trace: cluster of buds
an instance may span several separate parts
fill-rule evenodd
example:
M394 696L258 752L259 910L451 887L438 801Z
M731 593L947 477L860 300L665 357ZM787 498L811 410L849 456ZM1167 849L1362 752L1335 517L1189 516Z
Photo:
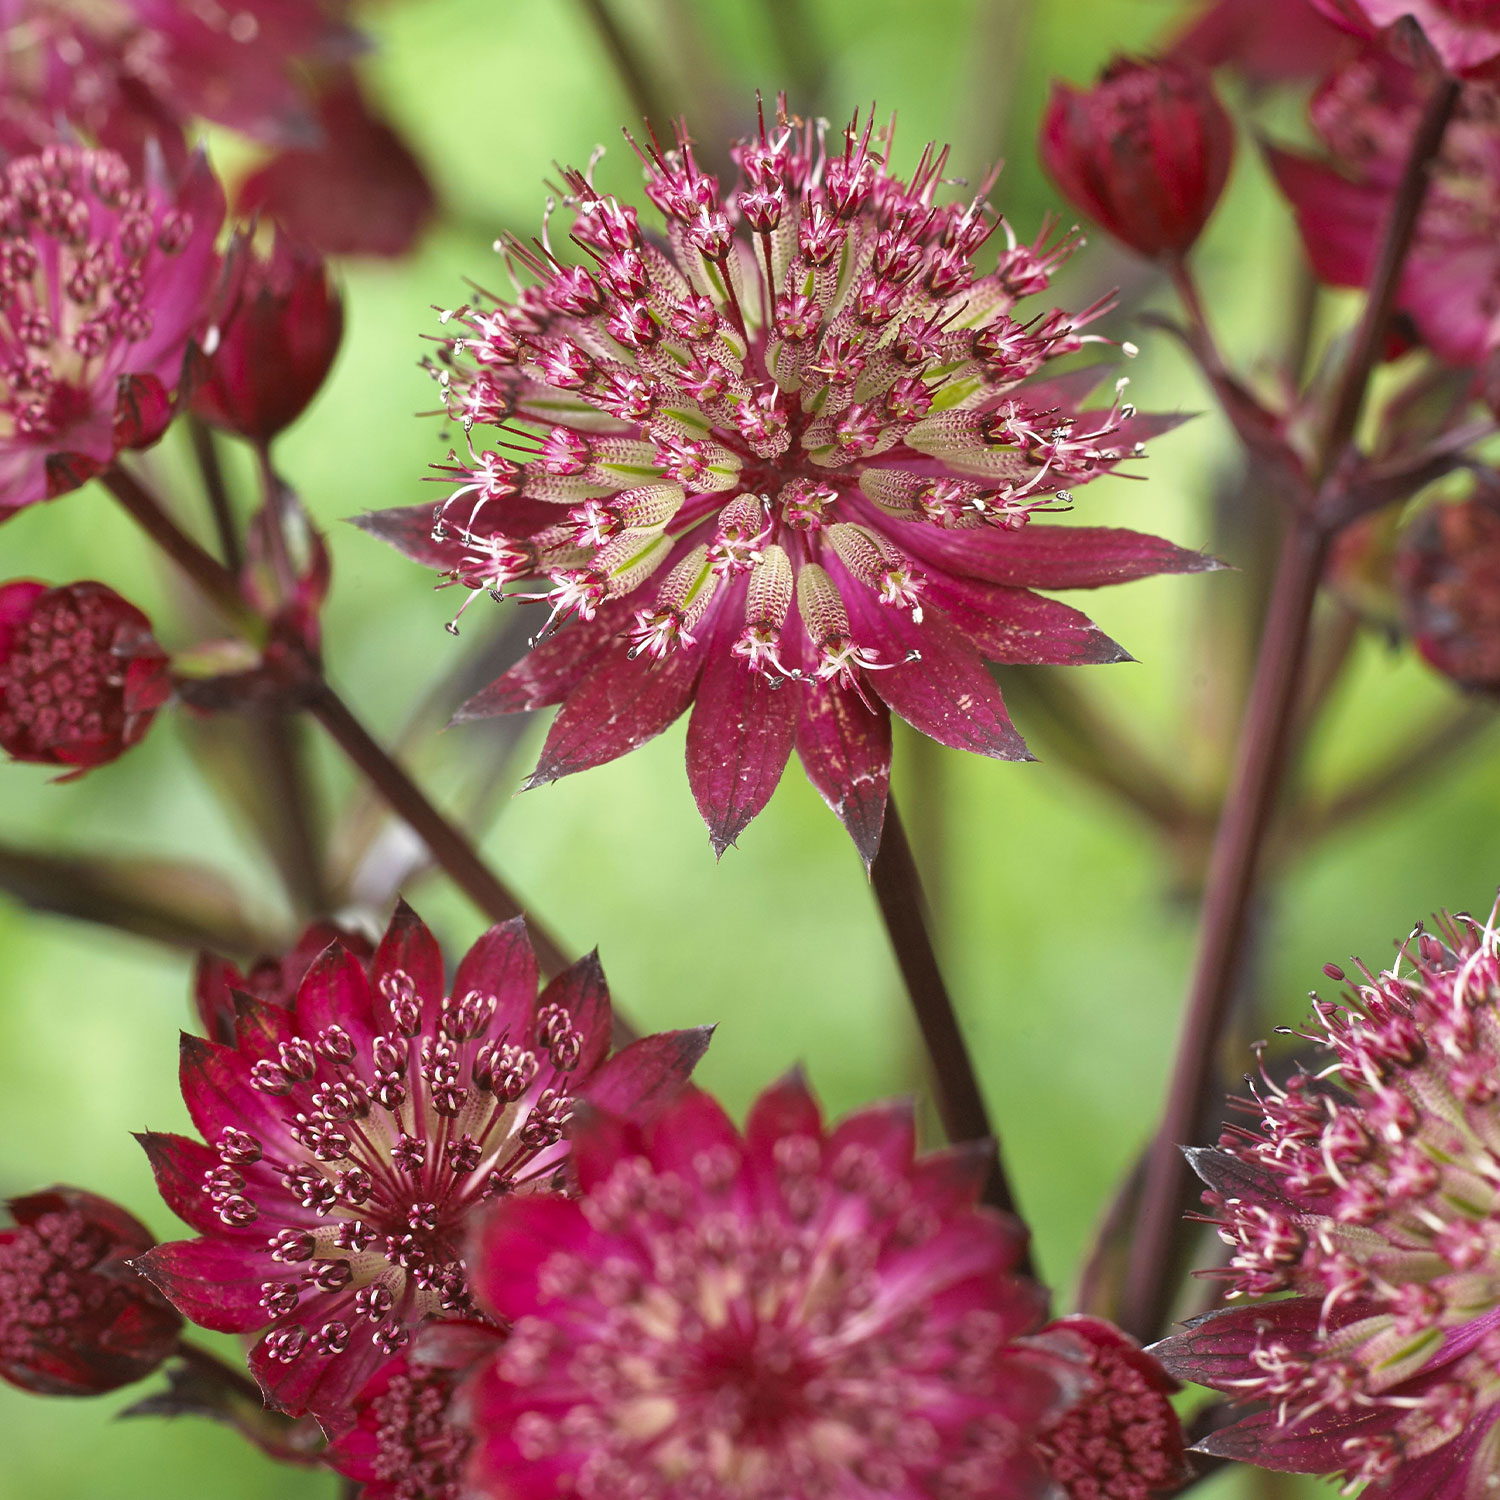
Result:
M486 295L443 315L445 339L430 368L470 447L439 470L449 489L429 539L402 510L366 517L369 528L472 590L541 600L547 610L533 653L460 711L465 718L562 703L531 785L599 764L636 747L694 705L688 738L689 778L717 849L729 844L768 800L793 748L868 860L879 842L889 771L891 709L942 743L1009 760L1027 754L984 662L1071 663L1121 661L1125 654L1078 611L1031 590L1085 587L1212 565L1204 557L1131 532L1037 525L1036 514L1071 508L1074 491L1142 452L1143 439L1171 424L1138 416L1120 395L1104 409L1079 409L1105 373L1097 366L1051 376L1048 365L1104 340L1087 329L1109 306L1021 313L1075 245L1067 234L1021 243L978 196L940 203L947 153L929 145L908 179L894 173L872 121L855 119L838 138L789 117L784 108L734 149L742 181L728 193L697 162L690 143L639 146L648 196L666 221L665 245L647 235L634 208L594 189L588 173L566 173L572 239L585 263L562 261L546 233L536 248L505 242L511 269L532 279L512 302ZM998 265L983 271L978 258L1001 229ZM473 445L479 427L499 430L493 447Z
M1376 973L1361 965L1341 1004L1317 1000L1309 1039L1330 1055L1329 1067L1257 1090L1258 1130L1236 1129L1192 1159L1210 1189L1204 1198L1231 1253L1226 1276L1231 1297L1256 1300L1206 1316L1152 1349L1170 1372L1261 1408L1205 1440L1202 1450L1283 1470L1337 1474L1351 1482L1374 1481L1379 1495L1414 1495L1479 1483L1491 1472L1500 1375L1497 1275L1500 1259L1500 937L1492 923L1446 918L1411 937L1396 968Z

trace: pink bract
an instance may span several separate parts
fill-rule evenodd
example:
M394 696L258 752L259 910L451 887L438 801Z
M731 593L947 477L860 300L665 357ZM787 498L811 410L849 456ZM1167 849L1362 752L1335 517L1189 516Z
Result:
M122 449L148 446L165 431L190 352L201 335L220 268L215 242L224 212L223 194L204 157L194 156L177 177L157 163L137 181L116 153L61 145L10 162L0 183L0 429L0 522L34 502L63 493L105 469Z
M1309 0L1314 7L1346 29L1368 38L1390 33L1398 43L1404 42L1399 29L1402 22L1417 24L1443 66L1459 75L1491 71L1500 55L1500 8L1491 0ZM1402 56L1411 58L1411 48L1402 45Z
M872 1107L827 1128L806 1086L796 1077L767 1090L752 1107L742 1134L707 1094L685 1094L644 1129L600 1120L574 1146L580 1199L506 1199L483 1220L473 1250L473 1289L483 1308L513 1326L499 1354L460 1392L458 1414L476 1438L468 1483L479 1495L524 1500L632 1494L642 1500L765 1500L795 1494L801 1500L1025 1500L1048 1485L1029 1440L1068 1393L1069 1361L1014 1341L1038 1329L1046 1294L1015 1270L1025 1231L1011 1219L975 1206L987 1159L982 1148L915 1157L912 1114L907 1106Z
M335 944L310 968L290 1009L241 998L234 1047L183 1036L181 1077L189 1114L209 1145L175 1134L142 1136L165 1201L202 1237L157 1247L140 1264L187 1318L213 1330L261 1334L250 1363L270 1402L291 1413L310 1412L332 1430L348 1424L351 1399L378 1366L404 1347L419 1324L471 1311L463 1244L474 1209L500 1194L545 1194L558 1184L570 1152L563 1130L578 1099L625 1112L649 1110L683 1083L708 1042L704 1030L647 1037L610 1058L611 1006L596 958L584 958L538 993L538 967L520 919L492 929L461 960L449 989L437 942L403 905L368 965Z
M1270 1468L1368 1481L1371 1500L1455 1500L1479 1494L1500 1457L1500 1281L1500 943L1494 926L1461 916L1412 935L1394 968L1374 974L1363 965L1340 1003L1317 1000L1308 1033L1331 1057L1283 1086L1269 1080L1255 1093L1261 1128L1231 1131L1215 1149L1191 1153L1230 1256L1226 1276L1232 1297L1254 1299L1195 1321L1151 1350L1171 1374L1226 1392L1252 1412L1198 1444L1201 1451Z
M889 780L891 710L942 743L1006 760L1028 756L985 663L1112 663L1126 654L1079 611L1032 590L1088 587L1213 566L1205 557L1130 531L1038 525L1035 514L1070 509L1073 490L1140 453L1142 440L1173 425L1125 406L1082 409L1106 373L1099 367L1046 376L1050 362L1100 340L1084 331L1106 308L1013 314L1020 299L1041 293L1073 244L1068 235L1021 245L1007 229L994 272L974 264L998 222L983 200L937 203L947 153L929 145L908 181L891 172L868 120L832 139L784 112L734 149L742 181L726 196L687 146L642 145L647 194L666 220L666 240L645 231L635 209L593 189L587 173L565 173L570 230L548 229L543 249L507 242L512 267L533 280L512 302L488 295L444 315L445 343L431 367L447 409L471 440L439 470L452 493L435 511L422 506L364 516L361 525L473 591L525 592L539 609L536 649L459 711L461 720L560 704L531 786L615 759L658 734L688 709L688 781L721 853L769 801L793 749L868 861L878 846ZM474 428L498 429L493 449L473 446Z
M1168 55L1211 68L1226 68L1260 86L1323 77L1354 45L1347 34L1325 20L1304 0L1213 0L1173 39Z
M1370 52L1338 71L1315 95L1311 110L1314 127L1329 149L1326 161L1275 148L1268 152L1276 182L1293 206L1308 254L1318 278L1338 287L1367 285L1393 197L1430 82L1380 54ZM1500 92L1484 83L1466 84L1436 164L1398 294L1397 307L1409 315L1425 343L1444 360L1457 365L1475 365L1497 346L1495 310L1500 274Z

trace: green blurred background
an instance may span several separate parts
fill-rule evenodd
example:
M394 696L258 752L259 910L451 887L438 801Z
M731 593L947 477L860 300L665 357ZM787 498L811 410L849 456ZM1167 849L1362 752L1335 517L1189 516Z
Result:
M1194 918L1174 861L1143 823L1053 760L1038 729L1039 765L996 764L898 741L896 779L937 899L945 959L1046 1273L1064 1307L1093 1223L1151 1126L1169 1064ZM369 7L373 85L430 167L454 213L407 264L346 267L347 340L329 387L279 450L279 463L331 537L336 576L325 627L332 676L380 734L394 733L414 699L492 624L476 604L461 642L443 632L454 596L432 593L430 576L342 522L359 510L428 500L423 466L442 455L436 425L410 415L433 402L416 362L436 305L462 299L461 276L490 277L493 230L538 222L547 175L608 142L603 182L633 192L637 177L618 132L633 110L573 0L412 0ZM475 830L498 867L570 947L599 945L615 994L644 1027L721 1023L699 1078L737 1110L767 1081L800 1059L832 1111L921 1086L920 1055L858 859L794 764L773 804L717 866L684 782L681 727L620 763L519 798L508 795L541 730L531 724L497 815ZM63 1179L119 1197L165 1238L174 1234L130 1130L182 1128L174 1033L186 1020L189 955L0 903L0 1194ZM1057 201L1036 166L1031 142L1049 78L1089 79L1111 50L1144 47L1183 13L1166 0L807 1L793 8L830 62L824 109L835 118L873 100L899 111L898 161L908 165L927 136L956 142L953 170L973 178L997 155L1009 160L994 200L1025 237ZM1360 951L1382 960L1415 919L1436 907L1489 906L1499 872L1500 773L1487 740L1394 808L1348 829L1290 868L1266 914L1259 985L1280 1020L1295 1019L1323 961ZM273 873L241 822L203 786L182 725L168 717L131 756L70 786L51 786L44 770L7 765L0 776L0 840L70 850L179 856L222 868L268 928L285 921ZM114 1423L125 1400L44 1402L0 1386L0 1497L246 1497L332 1494L332 1477L273 1469L231 1434L188 1421ZM1165 761L1212 783L1216 758L1202 712L1233 667L1201 635L1205 594L1246 587L1240 574L1138 583L1085 601L1139 664L1088 669L1089 683ZM147 607L168 646L192 641L204 622L104 494L92 489L27 513L0 533L4 575L104 579ZM1247 362L1285 342L1296 254L1290 223L1246 149L1198 260L1226 345ZM1207 415L1153 445L1145 484L1110 479L1084 490L1076 519L1156 531L1187 545L1211 545L1209 498L1235 466L1225 429ZM1378 762L1449 695L1406 654L1366 639L1313 747L1307 777L1327 786ZM702 38L722 115L748 124L755 86L774 94L787 73L761 6L737 0L641 2L618 9L644 40L665 14ZM1120 318L1112 331L1141 343L1131 394L1144 409L1201 408L1207 400L1169 340ZM458 730L423 748L414 764L439 799L457 809L476 778L474 731ZM1142 271L1098 238L1058 291L1065 306L1113 279L1139 291ZM472 939L482 922L440 879L410 893L453 952ZM316 768L332 807L348 793L346 768L320 746ZM174 438L152 460L169 480L183 463Z

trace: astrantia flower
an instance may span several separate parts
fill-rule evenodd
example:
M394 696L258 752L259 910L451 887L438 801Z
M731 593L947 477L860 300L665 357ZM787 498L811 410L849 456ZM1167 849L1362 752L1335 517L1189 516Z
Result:
M0 54L0 135L36 148L59 140L59 123L140 163L151 141L172 156L181 154L184 129L196 115L210 118L272 143L305 138L314 127L295 72L300 62L347 55L357 42L353 33L335 17L338 7L315 0L233 0L222 4L185 0L0 0L0 30L7 42Z
M272 1402L335 1427L347 1420L349 1400L378 1366L401 1349L420 1322L470 1311L462 1246L474 1208L502 1194L542 1192L553 1186L569 1153L563 1130L579 1097L622 1111L645 1108L683 1082L707 1041L703 1031L649 1037L610 1059L611 1004L596 959L583 959L537 995L537 966L520 919L493 929L461 960L449 990L441 953L428 930L403 906L367 968L336 944L309 971L290 1010L243 998L233 1048L185 1035L182 1042L182 1084L188 1111L208 1144L169 1134L142 1137L166 1201L203 1237L156 1248L141 1264L185 1315L210 1329L262 1333L250 1366Z
M1234 149L1234 126L1203 71L1187 61L1120 58L1110 62L1093 89L1080 91L1056 82L1041 126L1039 148L1042 161L1070 202L1131 248L1149 257L1177 257L1189 250L1202 231L1226 183Z
M1328 162L1277 149L1268 154L1276 181L1293 206L1313 269L1321 280L1336 286L1367 286L1377 251L1431 81L1373 52L1340 69L1315 95L1311 108L1312 123L1331 153ZM1425 343L1442 358L1458 366L1476 364L1500 342L1500 96L1493 86L1472 82L1465 86L1433 168L1414 240L1398 290L1397 309L1409 315Z
M90 581L53 588L32 580L0 583L0 749L17 760L84 770L113 760L141 739L170 690L166 655L152 636L148 617L105 585Z
M1036 1446L1054 1482L1073 1500L1145 1500L1153 1493L1176 1488L1187 1475L1181 1425L1168 1398L1178 1387L1153 1358L1112 1324L1091 1317L1071 1316L1051 1323L1037 1340L1080 1360L1091 1379L1081 1394L1041 1429Z
M1434 505L1403 532L1396 557L1396 571L1406 624L1419 651L1433 667L1467 688L1500 690L1500 505L1478 498L1463 503Z
M1199 1444L1201 1450L1269 1468L1373 1481L1367 1496L1411 1500L1482 1495L1500 1463L1500 970L1500 934L1465 917L1415 935L1392 971L1362 974L1339 1005L1317 1000L1311 1038L1331 1055L1328 1068L1259 1090L1260 1131L1234 1131L1216 1149L1192 1153L1210 1192L1204 1196L1232 1253L1227 1272L1231 1295L1258 1299L1202 1318L1152 1350L1171 1373L1218 1389L1260 1408Z
M0 445L0 522L34 502L65 492L105 468L122 448L147 446L165 430L191 341L200 333L220 267L214 242L225 211L222 193L204 158L195 157L176 184L154 170L140 183L113 152L62 145L11 162L0 179Z
M473 1254L474 1293L489 1312L514 1323L500 1354L459 1394L459 1414L476 1436L469 1484L477 1493L514 1500L631 1495L642 1500L855 1500L1023 1500L1047 1485L1029 1440L1062 1398L1069 1362L1011 1342L1040 1324L1045 1293L1015 1271L1024 1233L1013 1221L975 1205L984 1172L982 1153L961 1150L915 1159L912 1115L906 1107L867 1108L828 1130L804 1084L794 1078L761 1095L740 1134L708 1095L686 1094L643 1130L602 1122L574 1147L581 1199L507 1198L483 1220Z
M182 1319L130 1262L154 1244L152 1234L131 1215L109 1200L69 1187L56 1187L9 1202L13 1226L0 1228L0 1377L26 1390L47 1395L95 1395L149 1376L175 1348Z
M216 954L201 951L194 970L193 1004L207 1038L232 1046L235 1040L236 992L245 993L269 1005L291 1008L302 982L316 959L333 943L339 943L347 953L364 963L373 956L374 945L361 934L326 921L310 925L285 954L260 956L243 972L235 963Z
M1500 58L1500 9L1493 0L1310 0L1314 7L1348 30L1370 38L1391 32L1403 22L1415 22L1444 66L1455 73L1489 72ZM1393 39L1403 41L1397 29ZM1410 49L1403 46L1403 53L1410 55Z
M540 646L459 712L469 718L562 703L531 785L609 761L656 735L693 704L686 745L690 784L718 849L730 843L770 798L793 748L868 860L878 844L890 770L890 708L942 743L1010 760L1027 754L983 661L1074 663L1117 661L1125 654L1083 615L1030 589L1086 587L1210 565L1202 556L1132 532L1037 525L1034 514L1068 508L1074 488L1111 470L1163 426L1123 406L1080 412L1100 369L1040 379L1050 361L1094 339L1081 331L1105 309L1018 311L1019 301L1044 290L1072 240L1020 245L1007 233L993 272L976 264L997 223L983 200L937 204L947 153L928 147L908 181L892 173L866 122L825 152L822 132L782 119L736 147L742 182L726 196L687 146L644 149L647 194L666 219L666 240L647 234L634 208L594 191L586 174L566 173L574 262L554 229L536 250L512 241L507 257L534 281L509 302L488 296L445 316L447 340L434 366L449 413L466 429L497 428L494 444L451 455L433 541L420 509L365 517L365 526L474 590L541 584Z

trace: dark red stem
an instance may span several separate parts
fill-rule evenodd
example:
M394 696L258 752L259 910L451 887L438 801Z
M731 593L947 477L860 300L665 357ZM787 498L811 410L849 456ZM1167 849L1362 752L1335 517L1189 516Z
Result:
M505 921L522 913L522 907L508 887L489 869L463 834L453 826L392 757L374 739L330 685L323 681L316 687L308 707L312 714L393 810L422 838L435 860L476 905L494 921ZM542 969L548 975L559 973L570 962L559 945L544 928L528 917L528 929Z
M993 1130L971 1059L941 971L929 931L925 901L914 857L893 796L888 802L880 846L870 871L872 887L931 1063L938 1113L948 1138L953 1142L990 1141L994 1151L983 1193L984 1202L1020 1217L1016 1201L1005 1173L998 1137ZM1028 1249L1018 1267L1023 1274L1035 1275Z
M219 455L215 433L202 419L190 415L187 421L190 437L219 540L221 555L228 568L237 575L243 563L243 554L232 506Z
M1317 490L1312 507L1300 507L1290 520L1281 551L1241 735L1238 758L1216 836L1206 884L1198 954L1164 1114L1150 1149L1138 1231L1131 1246L1121 1323L1142 1340L1156 1336L1170 1308L1175 1241L1189 1176L1179 1146L1193 1142L1217 1082L1216 1053L1229 1011L1261 859L1290 753L1314 605L1322 568L1338 519L1329 499L1361 412L1427 189L1428 173L1458 99L1458 84L1446 78L1435 85L1413 140L1385 229L1370 292L1329 410L1313 475Z
M643 120L664 131L670 119L670 112L651 75L640 52L625 34L605 0L578 0L590 21L634 107Z

